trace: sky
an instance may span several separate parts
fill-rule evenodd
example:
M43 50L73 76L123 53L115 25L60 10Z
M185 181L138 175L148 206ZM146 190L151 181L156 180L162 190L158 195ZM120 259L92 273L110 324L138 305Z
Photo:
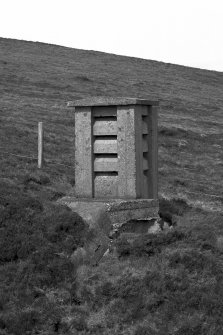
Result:
M117 54L161 61L212 70L223 71L223 0L0 0L0 36L2 37L43 42L81 49L102 51Z

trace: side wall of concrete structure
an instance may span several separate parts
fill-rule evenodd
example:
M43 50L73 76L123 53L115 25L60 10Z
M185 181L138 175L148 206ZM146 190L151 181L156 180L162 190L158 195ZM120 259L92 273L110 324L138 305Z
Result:
M148 118L148 126L149 130L148 135L148 170L147 179L149 192L148 194L148 198L157 199L158 199L158 115L159 107L157 106L149 106L148 109L149 109Z

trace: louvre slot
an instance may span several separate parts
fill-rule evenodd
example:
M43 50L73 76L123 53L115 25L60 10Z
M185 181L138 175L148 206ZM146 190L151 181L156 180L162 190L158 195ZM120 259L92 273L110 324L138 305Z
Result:
M143 135L142 143L143 151L144 152L148 152L148 136L147 135Z
M148 106L147 108L143 108L142 111L142 117L144 117L148 116Z
M95 172L95 177L100 176L118 176L118 172L116 171L107 171L105 172Z
M148 161L148 152L144 152L143 155L143 171L148 170L149 166Z
M113 135L107 135L109 136L100 135L102 136L96 135L98 136L94 136L94 140L96 141L97 140L106 140L104 141L109 140L117 140L117 136Z
M143 168L144 172L146 170L148 170L148 160L144 158L143 159Z
M93 116L94 118L101 117L117 117L117 108L114 106L103 106L99 107L93 107Z
M149 132L148 121L148 117L146 116L142 116L142 131L143 135L146 134L150 133Z
M111 122L109 121L113 122L111 121L117 121L117 116L113 115L107 116L109 115L104 115L106 116L94 116L94 122L100 122L104 121Z
M143 135L146 134L151 134L153 131L151 123L150 117L149 115L147 116L142 116L142 131Z
M108 153L106 154L95 154L94 156L95 160L97 158L102 158L103 157L107 159L112 158L117 158L117 153Z
M148 180L149 170L145 170L147 171L143 171L143 193L145 198L148 198L149 196L149 189Z

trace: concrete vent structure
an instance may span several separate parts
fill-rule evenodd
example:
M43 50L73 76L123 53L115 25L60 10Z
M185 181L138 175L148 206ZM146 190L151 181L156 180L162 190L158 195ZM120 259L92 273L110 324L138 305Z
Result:
M116 198L123 199L157 199L157 109L158 103L142 99L122 98L96 97L68 103L70 107L75 107L75 193L76 197L81 198L112 199Z
M69 102L67 106L74 109L75 125L75 184L74 195L63 198L60 202L67 205L76 212L91 226L107 234L111 229L123 227L123 224L130 222L132 228L143 226L143 233L148 230L149 224L158 218L157 171L157 122L158 102L141 99L128 98L96 97Z

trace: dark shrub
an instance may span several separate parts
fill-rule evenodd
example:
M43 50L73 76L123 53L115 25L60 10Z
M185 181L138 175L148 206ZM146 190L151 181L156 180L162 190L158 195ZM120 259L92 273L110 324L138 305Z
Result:
M71 253L79 246L83 246L86 236L88 230L82 218L77 214L73 212L67 207L58 205L53 207L51 212L44 217L40 218L46 222L48 227L46 235L48 240L52 243L55 243L59 249L63 249L64 252Z
M50 179L48 175L41 172L37 172L39 173L28 174L24 176L23 183L25 186L26 187L31 183L35 183L41 185L49 185L50 183Z
M47 208L47 211L43 211L43 206L38 200L26 197L16 200L18 201L5 204L0 221L0 262L11 261L28 258L35 251L40 249L45 245L51 244L56 245L58 252L72 253L78 246L83 245L86 227L82 219L76 214L66 207L57 205Z
M162 198L159 201L159 214L162 219L167 222L171 224L173 224L176 222L173 222L173 215L182 216L185 212L191 208L186 202L185 200L181 199L173 199L169 200Z
M207 334L205 330L204 332L204 321L197 317L191 317L189 318L188 316L188 319L183 321L183 323L180 327L176 332L175 334L178 335L203 335Z
M132 276L124 276L126 277L121 277L116 283L115 287L113 287L113 292L111 292L113 297L117 298L121 298L127 301L135 300L135 299L140 297L144 290L145 289L144 284L139 278L135 278Z
M22 335L26 334L30 331L32 331L40 318L40 314L35 310L34 311L32 308L28 308L24 310L19 310L12 312L6 313L2 318L0 322L2 324L2 328L7 330L9 334L18 335Z
M31 210L35 212L39 212L43 210L43 206L39 200L35 198L28 196L24 194L19 194L14 198L15 197L9 195L5 195L5 197L0 199L1 203L1 204L5 209L6 210L0 218L1 222L10 217L13 216L18 215L16 216L22 215L24 214L24 210Z
M143 326L139 325L136 329L134 335L166 335L166 331L165 333L162 331L157 330L153 329L148 325L149 326Z
M115 288L111 282L106 282L99 286L97 287L95 293L96 303L100 306L104 305L102 304L106 304L111 300L112 300L115 295Z
M191 272L196 271L202 271L206 268L210 266L210 258L206 256L202 253L197 250L191 250L189 249L182 253L178 251L171 255L169 261L169 265L172 267L176 268L180 266L180 265L184 266L187 270Z
M43 328L48 327L49 333L53 334L57 327L59 331L64 328L61 322L61 311L58 311L56 300L50 305L48 300L45 295L46 290L53 289L64 283L74 283L75 279L75 269L70 257L71 254L77 247L82 246L85 240L85 234L88 230L82 219L75 213L65 206L54 205L47 203L44 205L37 199L29 196L21 191L12 190L12 194L5 188L0 197L1 206L0 229L0 326L6 335L10 334L14 335L31 334L36 329L38 333ZM68 299L70 302L71 297L67 291Z
M204 225L200 225L200 227L195 227L188 232L187 234L188 238L188 242L192 243L197 248L202 251L212 251L213 253L218 252L220 251L217 247L216 240L217 240L216 235L212 230L210 226L208 227Z
M175 230L171 230L166 233L154 234L145 234L147 235L137 237L132 243L128 242L126 238L122 237L119 238L116 243L116 247L119 257L133 255L138 257L143 256L151 256L155 254L160 252L162 248L168 245L172 244L185 238L185 233Z

